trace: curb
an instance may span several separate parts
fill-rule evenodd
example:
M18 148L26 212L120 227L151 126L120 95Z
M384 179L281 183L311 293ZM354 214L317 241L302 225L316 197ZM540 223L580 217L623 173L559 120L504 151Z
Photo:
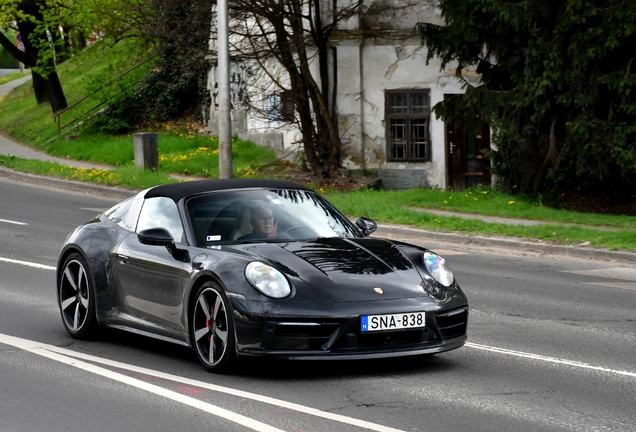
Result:
M614 251L606 249L586 247L554 245L539 241L532 241L503 237L492 237L468 234L465 235L424 230L408 227L392 225L378 224L378 234L415 237L461 244L469 244L481 246L499 247L511 249L557 255L564 255L591 259L589 258L636 263L636 252Z
M12 170L0 165L0 176L13 180L31 184L69 190L78 192L91 193L115 198L124 199L138 192L138 190L128 189L120 187L103 185L57 178L47 176L30 174Z
M466 235L423 230L404 226L379 224L377 234L414 237L460 244L467 244L490 247L497 247L548 254L600 259L636 263L636 252L612 251L605 249L582 247L554 245L537 241L531 241L502 237L492 237L477 235ZM0 176L13 180L38 185L80 192L97 194L120 199L124 199L138 192L138 190L89 183L19 172L0 166Z

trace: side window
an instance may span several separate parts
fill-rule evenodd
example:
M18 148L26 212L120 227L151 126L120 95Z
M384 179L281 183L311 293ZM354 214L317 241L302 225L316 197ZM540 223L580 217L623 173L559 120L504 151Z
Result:
M430 146L429 131L430 113L429 94L428 90L393 90L385 92L385 113L387 132L387 160L392 161L425 161L430 160Z
M137 232L147 229L154 228L163 228L170 232L176 243L183 243L184 231L177 207L173 200L163 197L145 199L140 215L137 227Z
M133 200L133 197L131 197L117 204L105 212L104 211L104 215L112 222L122 227L126 228L125 224L126 218Z

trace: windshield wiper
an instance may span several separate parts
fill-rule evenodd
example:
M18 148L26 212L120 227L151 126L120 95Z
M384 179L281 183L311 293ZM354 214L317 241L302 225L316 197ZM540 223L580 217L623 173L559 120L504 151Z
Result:
M243 244L264 243L284 243L292 241L296 241L297 240L286 238L269 238L265 239L253 239L237 240L231 243L234 244Z

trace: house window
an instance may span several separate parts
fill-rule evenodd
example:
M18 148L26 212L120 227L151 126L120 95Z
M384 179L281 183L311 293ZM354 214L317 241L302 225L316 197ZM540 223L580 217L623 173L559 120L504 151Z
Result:
M281 105L279 96L275 94L271 94L265 98L265 115L267 120L271 122L281 122L280 105Z
M430 113L429 90L393 90L385 92L385 103L387 126L387 155L389 161L425 161L430 160L430 148L429 129Z
M288 122L293 122L295 119L294 115L293 94L291 90L284 90L279 93L270 95L265 98L265 116L268 121L273 122L279 122L283 121Z

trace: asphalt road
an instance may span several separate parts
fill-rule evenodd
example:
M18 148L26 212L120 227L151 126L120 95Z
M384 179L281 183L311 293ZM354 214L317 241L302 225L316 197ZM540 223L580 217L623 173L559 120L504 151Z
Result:
M636 420L636 268L616 262L526 254L446 243L427 243L421 238L410 238L414 242L428 245L445 255L470 300L469 343L462 349L425 359L341 362L274 362L250 363L233 375L216 375L205 372L189 349L113 331L94 341L82 342L68 338L62 326L54 295L56 257L65 236L72 228L114 204L114 199L44 188L0 179L0 431L151 431L178 430L391 431L634 431Z

